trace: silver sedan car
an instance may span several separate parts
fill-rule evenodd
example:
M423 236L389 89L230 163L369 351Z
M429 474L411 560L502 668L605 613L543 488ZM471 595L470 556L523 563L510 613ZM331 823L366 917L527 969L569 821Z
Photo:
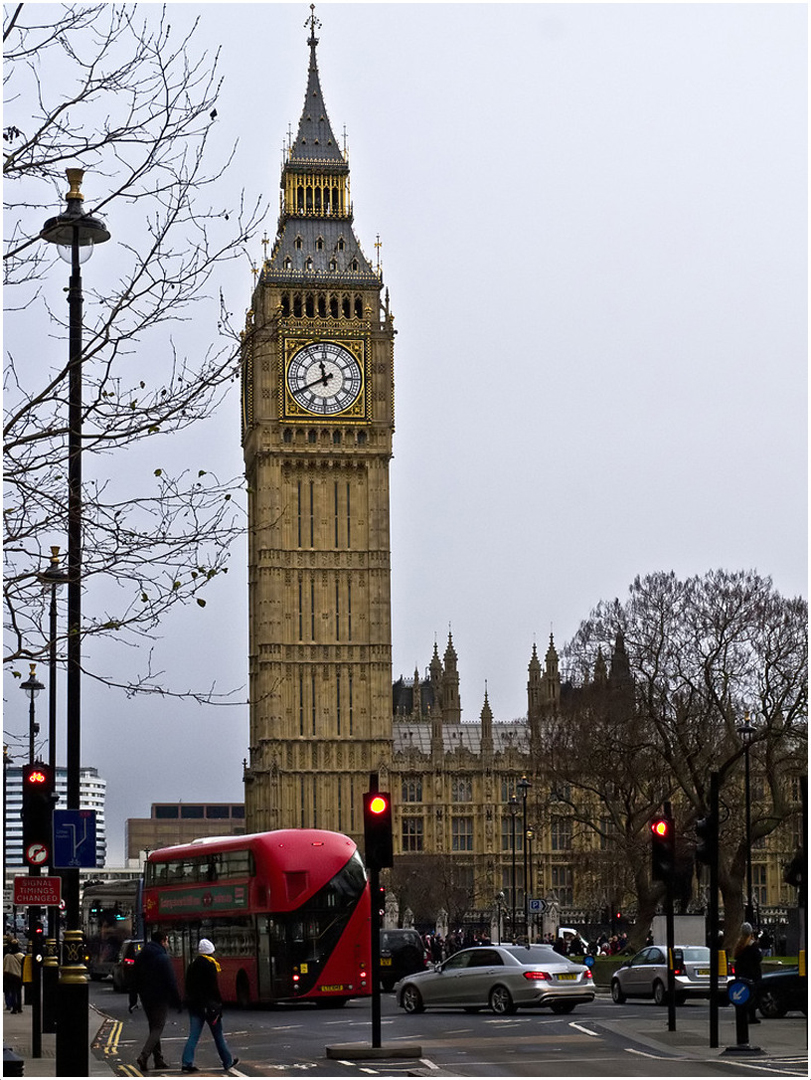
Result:
M657 1005L664 1005L667 1001L668 970L665 946L654 945L643 949L617 969L612 978L611 991L614 1002L621 1005L629 997L652 998ZM675 995L677 1004L682 1004L689 997L710 997L710 948L699 946L676 946L674 950Z
M569 1013L577 1004L593 1001L595 994L590 968L570 961L545 945L488 945L460 950L432 969L407 976L395 986L397 1002L408 1013L419 1013L430 1007L460 1007L471 1013L488 1006L497 1015L512 1014L518 1008L547 1006L557 1013Z

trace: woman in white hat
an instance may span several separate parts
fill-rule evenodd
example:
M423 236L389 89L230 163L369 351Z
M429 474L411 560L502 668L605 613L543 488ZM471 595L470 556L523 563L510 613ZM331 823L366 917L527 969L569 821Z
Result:
M222 1001L218 985L218 974L221 969L214 956L215 946L209 939L203 938L198 943L198 953L187 969L185 983L185 998L190 1017L190 1031L182 1056L182 1072L191 1073L201 1071L193 1064L195 1052L204 1024L208 1024L223 1066L227 1070L236 1065L239 1059L232 1056L224 1037L222 1026Z

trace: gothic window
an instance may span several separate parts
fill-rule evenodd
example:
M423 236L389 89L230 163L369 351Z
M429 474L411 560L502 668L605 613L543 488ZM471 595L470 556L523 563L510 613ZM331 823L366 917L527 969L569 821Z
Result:
M472 779L463 777L454 777L452 781L452 802L471 802L473 797L472 786Z
M283 435L283 441L286 443L291 443L293 438L293 434L290 428L284 430Z
M359 431L357 435L357 445L365 445L367 441L367 433L364 431Z
M305 262L305 269L309 271L313 270L313 261L311 257L308 257Z
M304 208L304 188L300 184L297 188L297 209L301 212Z
M403 779L402 786L402 802L423 802L422 777Z
M326 299L323 294L319 294L318 299L318 315L322 318L326 316Z
M339 192L337 188L334 188L332 192L332 207L333 213L339 213Z
M337 271L337 262L334 258L329 261L329 270L333 272ZM337 318L337 300L336 303L336 310L334 314Z
M316 186L315 191L315 206L316 210L320 212L321 208L321 188Z
M401 847L403 853L410 852L423 851L423 817L404 817L402 820L402 842Z
M337 445L341 443L342 439L342 432L336 429L333 433L333 444Z
M501 839L501 849L505 852L511 852L513 843L513 819L509 814L505 814L502 818ZM514 840L516 853L523 853L523 838L522 821L518 821L518 817L516 814Z
M303 241L301 236L297 235L294 242L296 250L301 250L303 245Z
M330 316L337 319L339 314L339 309L338 300L335 295L331 295L329 303ZM334 259L331 265L331 269L335 269L335 262Z
M323 250L324 243L323 239L320 235L316 240L316 250Z
M359 319L363 319L363 306L361 297L355 297L355 317Z
M357 271L359 266L357 259L356 259L352 261L351 267L353 271Z
M566 851L571 850L572 844L572 828L571 819L566 817L555 816L551 818L551 849L554 851Z
M557 866L553 865L551 868L551 880L552 890L556 895L561 906L573 906L573 872L571 866Z
M349 319L351 316L351 310L350 301L349 297L345 296L342 299L342 313L344 318Z
M292 268L292 261L289 256L284 259L284 269L289 270Z
M342 251L343 251L345 246L345 242L343 238L341 237L338 241L336 247L337 245L337 250Z
M293 313L295 317L301 317L302 313L302 299L300 294L295 294L293 301Z
M473 817L453 817L451 824L451 851L473 851Z
M281 303L282 315L286 317L290 315L290 299L289 294L285 293L282 297ZM289 258L285 264L288 269L287 263L289 263Z
M317 443L317 432L314 430L308 430L308 442L312 444Z
M306 299L306 313L307 317L312 318L315 313L315 306L313 294L307 294ZM307 269L311 269L312 265L311 260L307 259Z

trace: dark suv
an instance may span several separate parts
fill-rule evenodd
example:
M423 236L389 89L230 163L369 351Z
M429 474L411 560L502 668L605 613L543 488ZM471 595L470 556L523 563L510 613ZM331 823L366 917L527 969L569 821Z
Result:
M381 985L384 991L391 991L397 981L405 976L426 969L426 952L421 938L418 932L412 929L391 929L380 931L380 949Z
M127 992L130 988L130 980L134 962L136 957L143 947L144 943L143 939L126 939L122 944L118 959L113 969L112 978L114 991Z

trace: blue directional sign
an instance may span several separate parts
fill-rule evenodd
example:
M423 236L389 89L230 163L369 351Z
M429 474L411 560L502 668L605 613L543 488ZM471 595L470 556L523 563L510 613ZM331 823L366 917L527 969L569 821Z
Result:
M751 994L750 986L747 982L736 980L728 987L728 996L733 1005L738 1006L744 1005L748 1000Z
M96 810L63 810L56 809L53 814L53 828L54 852L52 865L56 868L93 868L97 867L96 844Z

